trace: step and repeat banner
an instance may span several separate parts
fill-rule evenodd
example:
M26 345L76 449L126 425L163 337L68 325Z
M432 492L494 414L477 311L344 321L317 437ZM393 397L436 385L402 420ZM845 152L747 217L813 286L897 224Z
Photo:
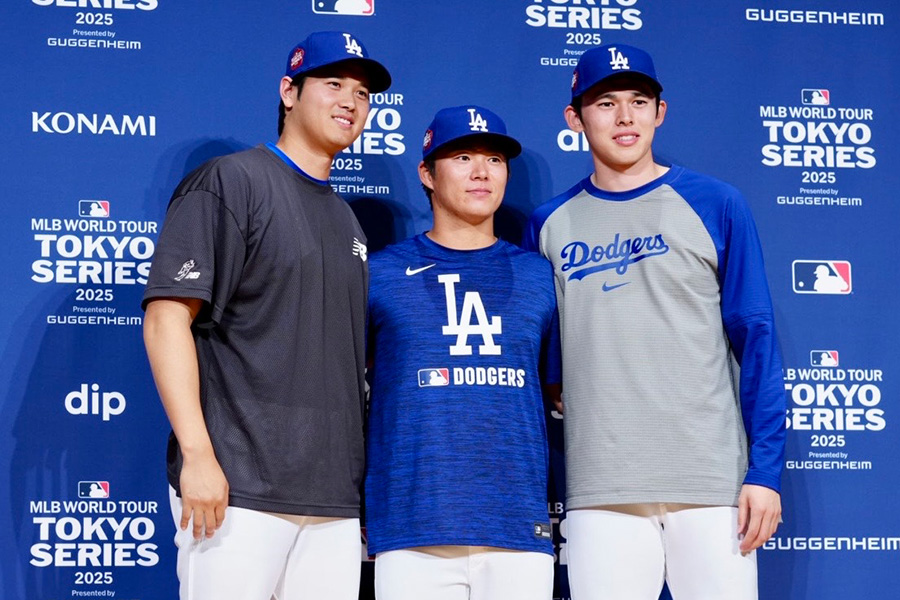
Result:
M415 173L424 129L438 108L466 103L481 104L501 114L525 150L511 165L511 181L496 224L500 235L516 242L532 209L588 174L592 167L585 139L568 130L563 119L574 64L588 47L616 41L644 47L654 56L670 110L656 138L657 158L711 174L742 189L758 221L785 359L788 439L783 497L785 523L759 554L761 599L833 600L895 597L900 584L900 513L893 509L900 480L900 368L898 302L900 154L897 149L900 39L900 8L891 0L731 0L724 2L629 0L468 0L270 0L266 2L163 0L6 0L0 9L4 30L0 39L3 255L0 270L0 389L0 595L6 599L57 600L86 597L152 600L176 597L173 534L164 470L168 426L151 378L142 343L140 299L170 194L182 176L209 158L277 139L278 84L290 48L313 30L342 29L358 35L395 77L390 91L375 95L363 136L333 162L332 185L349 201L370 238L370 251L428 229L431 213ZM558 574L554 596L568 598L560 415L550 415L554 470L549 511L555 526ZM361 597L371 597L371 562L366 562Z

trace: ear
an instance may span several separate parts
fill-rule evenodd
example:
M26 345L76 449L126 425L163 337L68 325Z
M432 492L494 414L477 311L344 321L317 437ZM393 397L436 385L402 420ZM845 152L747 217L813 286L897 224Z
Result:
M667 110L667 105L664 100L660 100L660 102L655 122L655 126L658 127L663 123Z
M297 94L293 85L291 77L284 76L279 83L279 89L280 97L286 108L291 108L297 99Z
M421 161L418 166L418 172L421 183L433 191L434 187L432 174L431 174L423 161Z
M581 119L572 105L567 105L564 111L564 117L569 128L577 133L580 133L584 131L584 127Z

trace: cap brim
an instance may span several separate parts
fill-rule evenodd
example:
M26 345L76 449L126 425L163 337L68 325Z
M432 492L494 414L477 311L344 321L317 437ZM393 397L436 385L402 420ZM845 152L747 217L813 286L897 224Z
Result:
M431 156L436 152L443 149L453 149L469 145L474 141L478 139L484 140L490 147L495 147L501 151L507 159L513 159L520 155L522 150L521 144L513 138L504 134L489 132L476 132L471 134L457 137L431 149L422 159L426 159Z
M585 88L578 94L572 96L573 99L583 96L592 89L598 86L605 84L609 85L621 80L637 80L645 82L654 90L657 95L661 93L663 89L661 84L651 76L641 72L635 71L626 71L610 75L592 84Z

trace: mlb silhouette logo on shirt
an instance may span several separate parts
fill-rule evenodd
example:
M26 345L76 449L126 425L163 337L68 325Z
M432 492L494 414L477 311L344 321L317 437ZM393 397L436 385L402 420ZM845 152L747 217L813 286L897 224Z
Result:
M449 385L449 368L430 368L428 369L420 369L418 372L418 381L419 387L426 387L445 386Z

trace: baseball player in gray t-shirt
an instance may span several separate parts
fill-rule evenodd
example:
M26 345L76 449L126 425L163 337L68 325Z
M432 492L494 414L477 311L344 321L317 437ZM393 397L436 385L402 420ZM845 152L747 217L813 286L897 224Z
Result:
M594 165L594 173L535 211L524 241L553 262L562 333L566 455L568 573L572 595L578 600L656 600L665 579L675 599L755 600L757 596L756 550L775 532L781 512L780 489L785 437L785 401L773 314L757 232L745 200L734 187L679 166L656 163L651 142L667 111L652 60L646 52L620 43L591 49L582 55L572 81L572 102L564 112L570 128L587 136Z

